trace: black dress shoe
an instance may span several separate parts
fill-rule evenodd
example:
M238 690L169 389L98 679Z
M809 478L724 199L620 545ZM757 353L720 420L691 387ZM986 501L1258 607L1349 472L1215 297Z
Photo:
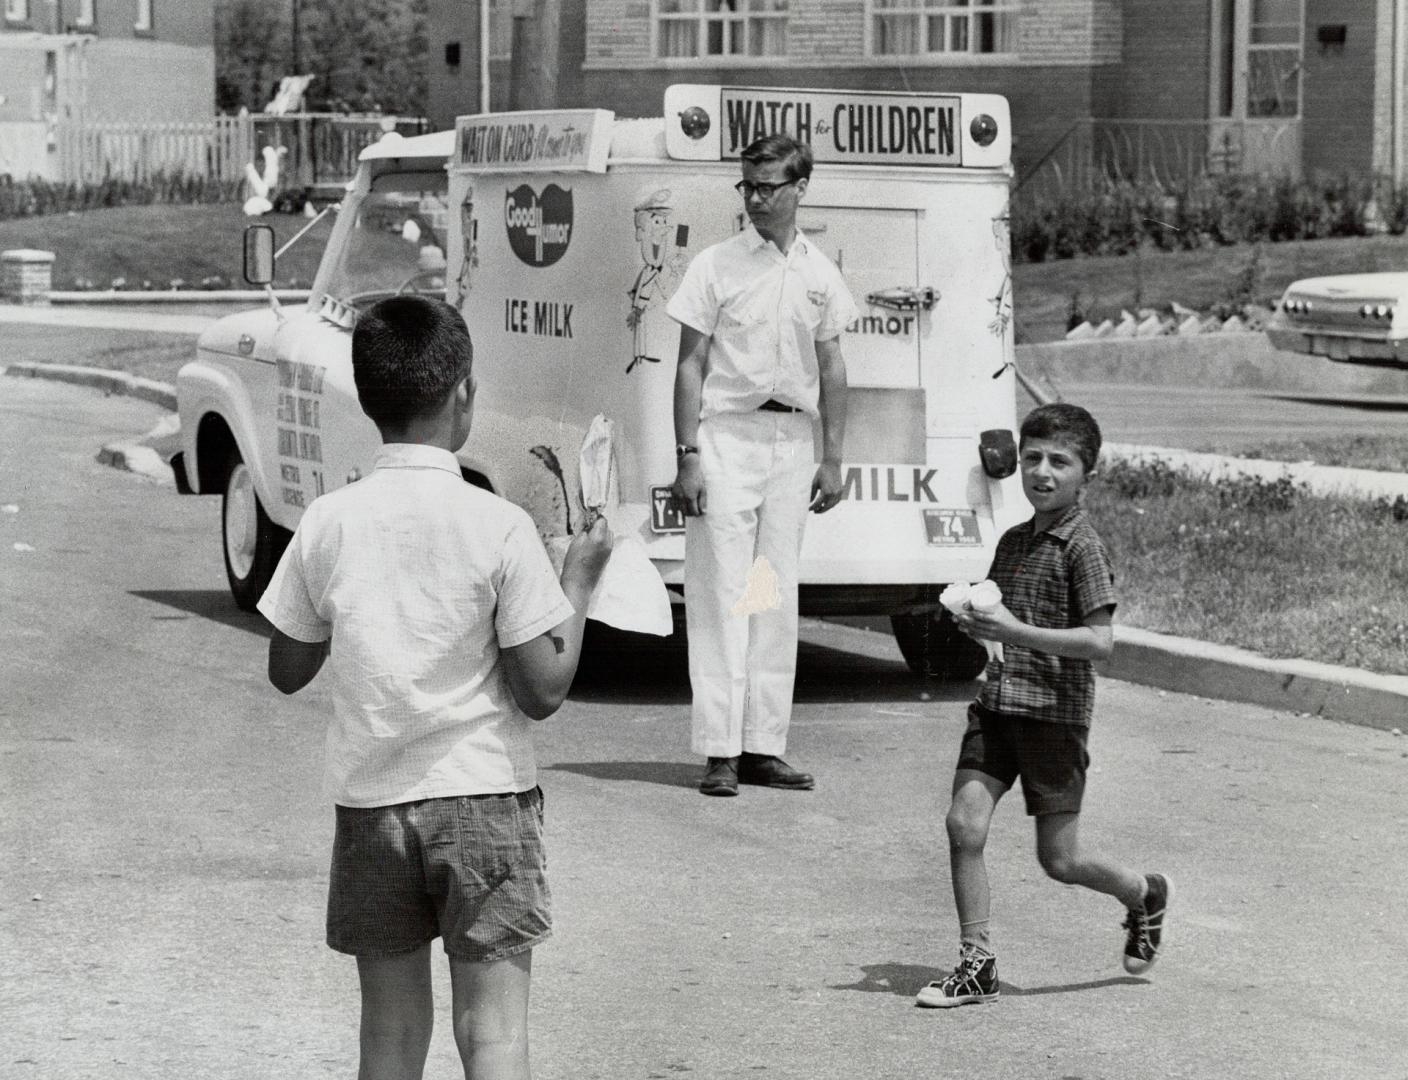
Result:
M738 767L738 779L741 783L797 790L812 790L815 782L812 775L792 768L779 757L743 752Z
M708 757L707 762L707 770L699 785L700 793L713 796L736 796L738 792L738 775L739 757Z

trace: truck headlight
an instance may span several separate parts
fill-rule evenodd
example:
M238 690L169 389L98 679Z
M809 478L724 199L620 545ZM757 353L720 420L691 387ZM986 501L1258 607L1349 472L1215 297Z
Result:
M690 139L697 140L703 138L710 130L711 122L708 112L700 106L692 106L682 111L679 115L681 129Z
M970 135L979 146L985 147L991 145L996 139L998 135L998 124L992 116L985 113L974 117L970 125Z

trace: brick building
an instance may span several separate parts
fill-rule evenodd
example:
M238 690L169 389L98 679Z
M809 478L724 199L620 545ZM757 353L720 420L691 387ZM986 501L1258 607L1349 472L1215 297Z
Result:
M66 123L173 123L213 119L215 74L213 0L0 0L0 174L54 176L59 126Z
M1017 170L1101 168L1170 175L1203 168L1272 170L1296 174L1340 173L1404 176L1405 0L482 0L490 4L490 104L493 109L587 105L613 109L619 116L657 115L664 86L676 82L1003 93L1012 103ZM437 128L480 108L479 5L473 0L429 0L430 117Z

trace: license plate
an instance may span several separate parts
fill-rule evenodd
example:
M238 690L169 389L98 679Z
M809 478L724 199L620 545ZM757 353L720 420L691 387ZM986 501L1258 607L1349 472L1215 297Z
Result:
M963 509L925 508L922 510L928 544L934 546L980 546L982 542L976 511Z
M673 506L670 486L651 487L651 529L654 534L676 534L685 532L685 517L682 511Z

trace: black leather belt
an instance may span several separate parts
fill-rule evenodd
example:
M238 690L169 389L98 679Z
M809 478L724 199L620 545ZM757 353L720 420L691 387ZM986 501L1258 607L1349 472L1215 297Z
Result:
M757 408L761 411L765 411L789 413L795 413L805 411L798 407L791 406L773 399L769 399Z

